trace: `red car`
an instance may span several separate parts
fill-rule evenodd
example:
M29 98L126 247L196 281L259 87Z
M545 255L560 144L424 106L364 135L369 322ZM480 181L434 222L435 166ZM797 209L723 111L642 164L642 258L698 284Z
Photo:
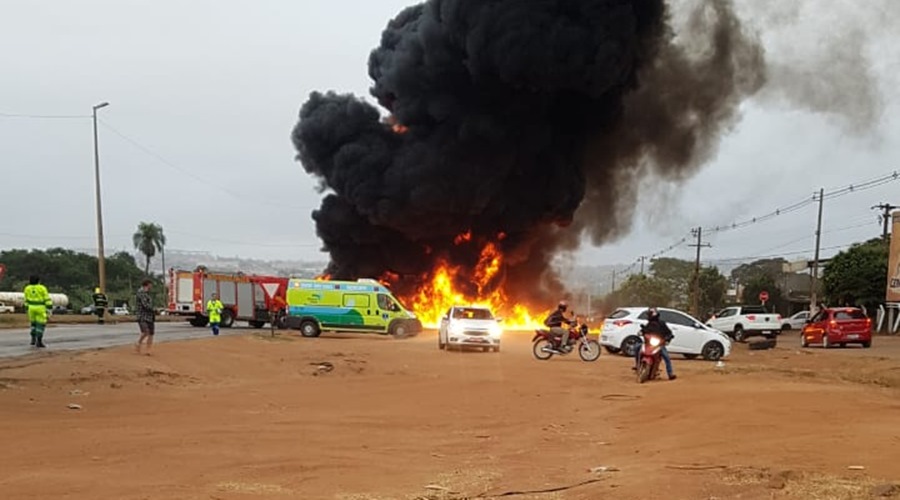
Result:
M824 349L837 345L844 348L847 344L860 344L865 348L870 348L872 337L871 330L872 324L871 319L867 318L860 308L844 307L842 308L826 308L822 309L808 321L801 332L801 347L807 347L811 344L821 344Z

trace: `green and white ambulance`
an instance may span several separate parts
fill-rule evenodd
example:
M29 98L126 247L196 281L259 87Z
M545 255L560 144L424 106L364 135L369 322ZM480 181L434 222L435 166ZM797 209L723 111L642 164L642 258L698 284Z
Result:
M287 309L286 322L289 328L299 329L302 335L308 337L318 337L322 331L349 332L370 332L393 335L399 337L414 335L422 331L422 324L413 313L405 309L386 287L375 280L363 279L356 281L326 281L292 278L289 282L286 295Z

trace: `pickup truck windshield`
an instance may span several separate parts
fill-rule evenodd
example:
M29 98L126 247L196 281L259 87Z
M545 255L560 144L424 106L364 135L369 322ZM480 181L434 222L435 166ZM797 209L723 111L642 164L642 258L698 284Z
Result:
M474 308L456 308L453 314L453 319L464 319L487 320L494 319L490 311L486 309Z

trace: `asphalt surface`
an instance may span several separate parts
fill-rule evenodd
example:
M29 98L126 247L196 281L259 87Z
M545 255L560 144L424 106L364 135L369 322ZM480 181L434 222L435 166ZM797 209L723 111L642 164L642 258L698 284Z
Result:
M127 323L100 325L60 325L49 328L45 331L44 342L48 348L38 350L30 346L29 329L0 329L0 359L25 355L40 351L70 351L110 347L135 344L139 336L137 323ZM156 324L154 343L204 338L212 336L210 329L193 327L186 323L174 322L176 323L161 322ZM220 329L220 336L237 335L256 330L246 327Z

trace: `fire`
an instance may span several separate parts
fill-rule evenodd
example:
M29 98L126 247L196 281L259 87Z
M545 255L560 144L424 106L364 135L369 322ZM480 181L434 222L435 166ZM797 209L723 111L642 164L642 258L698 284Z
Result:
M542 327L541 318L525 305L512 302L504 291L503 282L503 273L504 259L502 253L495 243L489 241L481 250L479 261L471 276L460 275L466 270L445 260L439 261L427 282L418 289L414 296L406 298L406 302L426 327L437 328L443 315L453 306L460 305L487 307L497 316L503 318L503 326L505 330L528 330ZM469 296L455 286L457 278L472 280L477 287L477 295ZM456 245L471 242L472 238L471 231L458 236L455 240Z
M327 281L331 280L332 276L328 273L324 273L320 275L315 277L314 280L319 281Z
M409 127L400 123L394 115L391 115L383 122L391 126L392 131L397 134L401 135L406 133L409 131Z

